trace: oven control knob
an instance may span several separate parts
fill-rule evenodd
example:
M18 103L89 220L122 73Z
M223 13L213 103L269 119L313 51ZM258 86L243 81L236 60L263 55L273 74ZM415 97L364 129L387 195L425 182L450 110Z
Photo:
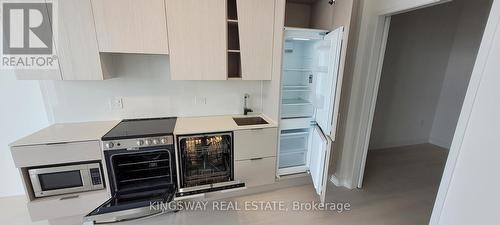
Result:
M151 145L152 141L150 139L146 139L148 140L145 140L145 145Z
M152 141L154 145L158 145L160 141L157 139L153 139L153 141Z
M109 142L105 144L106 148L109 148L107 149L112 148L114 147L114 143L113 142Z
M138 146L140 146L144 145L144 141L142 140L138 140L137 143Z

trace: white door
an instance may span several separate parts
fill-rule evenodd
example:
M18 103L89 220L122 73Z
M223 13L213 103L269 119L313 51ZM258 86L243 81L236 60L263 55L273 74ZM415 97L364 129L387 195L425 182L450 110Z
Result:
M325 136L319 127L315 126L312 132L312 136L311 143L309 161L309 168L313 183L316 192L320 197L320 199L323 203L325 200L325 193L328 169L329 154L331 147L331 140Z
M327 34L324 38L325 42L319 43L316 49L317 52L315 60L314 83L315 81L315 105L316 111L315 118L317 123L326 135L331 136L333 141L335 137L335 131L338 112L338 106L340 98L340 91L342 79L339 75L339 68L342 45L343 27L341 27Z

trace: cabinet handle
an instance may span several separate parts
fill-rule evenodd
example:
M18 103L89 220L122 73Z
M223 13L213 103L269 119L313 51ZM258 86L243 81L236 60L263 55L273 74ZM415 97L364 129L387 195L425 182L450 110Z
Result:
M72 196L68 196L60 198L60 200L67 200L77 198L79 197L79 195L76 195Z
M264 158L261 157L259 158L254 158L250 159L251 161L262 160Z

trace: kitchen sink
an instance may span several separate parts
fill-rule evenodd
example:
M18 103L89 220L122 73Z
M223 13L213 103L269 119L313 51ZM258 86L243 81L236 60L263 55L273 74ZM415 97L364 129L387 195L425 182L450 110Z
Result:
M258 125L267 124L269 123L261 117L234 117L233 119L238 126Z

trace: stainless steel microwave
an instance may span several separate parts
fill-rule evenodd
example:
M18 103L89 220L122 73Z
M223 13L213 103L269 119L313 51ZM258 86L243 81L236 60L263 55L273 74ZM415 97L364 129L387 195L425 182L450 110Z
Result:
M93 163L84 163L61 166L53 166L41 168L34 168L28 170L35 197L44 197L56 195L89 191L94 190L104 189L103 181L100 163L95 162Z

